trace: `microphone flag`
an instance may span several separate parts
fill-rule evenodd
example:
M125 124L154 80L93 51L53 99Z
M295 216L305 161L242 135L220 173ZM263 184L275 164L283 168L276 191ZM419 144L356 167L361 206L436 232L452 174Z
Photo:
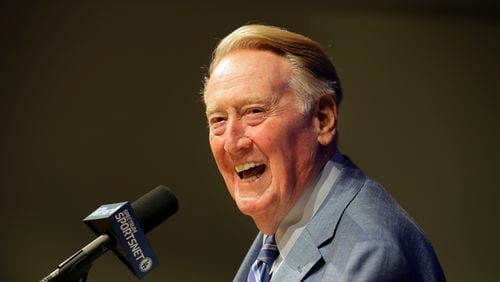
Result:
M125 265L140 279L141 279L158 265L158 261L145 235L134 210L129 202L121 202L117 203L102 205L89 215L83 220L98 236L102 234L111 232L110 236L118 242L112 250Z

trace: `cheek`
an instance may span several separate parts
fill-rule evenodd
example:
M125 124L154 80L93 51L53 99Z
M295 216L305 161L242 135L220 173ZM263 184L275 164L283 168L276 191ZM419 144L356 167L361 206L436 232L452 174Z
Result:
M268 151L272 152L274 150L279 149L280 144L285 136L281 126L276 125L272 124L266 124L264 125L255 127L248 131L247 130L247 135L252 141L255 144L262 150Z
M315 164L318 160L319 146L315 135L312 134L304 136L300 136L303 138L298 139L297 144L296 151L297 159L295 160L297 173L297 182L301 185L306 185L311 179L313 173L314 175Z
M222 138L210 137L209 142L212 153L220 173L223 178L227 188L233 198L234 198L234 191L232 180L232 169L229 160L227 160L224 148L224 142Z
M222 139L220 138L214 137L210 137L209 140L210 147L214 158L219 169L223 168L225 152L224 149L224 143Z
M265 155L269 161L271 166L270 168L274 177L273 177L275 181L284 182L288 182L291 175L295 174L293 165L297 156L297 150L301 150L297 146L297 139L298 135L290 131L283 130L286 125L280 126L270 126L264 130L257 132L253 138L254 142Z
M318 151L318 143L314 132L308 128L299 129L286 135L282 143L273 146L280 148L282 156L279 158L282 163L280 165L282 168L282 174L287 177L288 180L294 182L289 185L303 185L308 181L316 159L316 155Z
M224 140L221 136L217 136L209 135L209 143L212 153L216 158L221 156L222 153L223 155L224 149Z

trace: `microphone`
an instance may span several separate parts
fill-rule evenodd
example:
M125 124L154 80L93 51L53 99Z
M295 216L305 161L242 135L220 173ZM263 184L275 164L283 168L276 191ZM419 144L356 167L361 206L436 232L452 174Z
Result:
M39 282L73 281L86 282L89 269L94 261L110 249L118 256L135 275L141 278L157 265L156 259L144 235L153 229L173 214L178 211L178 203L176 197L170 189L160 185L135 201L131 205L127 202L103 205L83 220L97 235L102 234L90 243L61 263L54 271Z

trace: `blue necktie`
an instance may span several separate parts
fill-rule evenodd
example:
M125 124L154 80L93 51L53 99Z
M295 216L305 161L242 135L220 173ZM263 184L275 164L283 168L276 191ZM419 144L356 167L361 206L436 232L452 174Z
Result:
M256 260L250 269L247 280L247 282L269 282L271 277L270 273L273 262L278 255L279 255L279 251L276 245L274 234L266 238L262 247Z

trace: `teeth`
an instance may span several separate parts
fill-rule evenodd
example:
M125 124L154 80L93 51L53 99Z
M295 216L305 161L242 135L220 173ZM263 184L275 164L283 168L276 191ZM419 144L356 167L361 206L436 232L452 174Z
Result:
M237 173L239 173L243 171L247 170L256 166L260 164L258 164L253 162L248 162L250 163L246 163L235 166L235 169Z

